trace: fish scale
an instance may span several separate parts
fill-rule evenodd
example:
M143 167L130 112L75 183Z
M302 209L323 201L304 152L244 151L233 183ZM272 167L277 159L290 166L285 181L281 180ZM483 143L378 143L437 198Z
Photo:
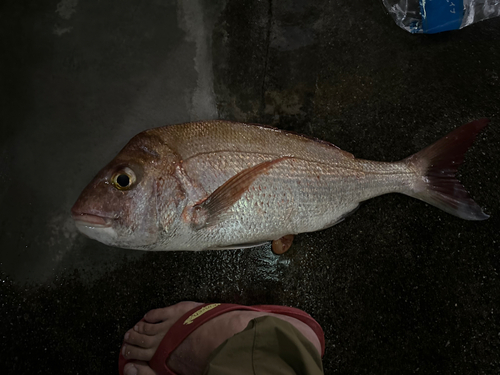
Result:
M108 245L145 250L196 250L230 248L255 245L269 240L280 241L290 235L324 229L339 222L358 207L362 201L387 193L402 193L425 201L459 217L470 220L482 220L488 217L472 199L454 176L474 138L487 124L488 120L478 120L462 126L427 148L401 161L391 163L359 159L327 142L268 127L224 121L195 122L152 129L136 135L109 164L103 168L82 193L72 209L73 217L81 232Z
M330 226L358 206L359 202L380 194L391 191L397 191L396 186L400 184L383 177L383 183L361 184L359 180L365 174L362 166L366 166L366 173L374 174L378 171L385 177L388 171L400 169L389 163L364 163L360 160L350 158L343 163L346 167L342 168L342 164L339 160L334 166L294 158L279 164L255 180L253 186L264 186L266 189L249 189L228 212L229 216L240 220L224 221L215 226L199 231L188 232L182 242L191 243L195 248L200 242L209 247L221 247L234 243L234 238L242 238L244 243L259 242L271 239L277 239L285 235L313 231ZM213 157L206 154L192 156L184 165L191 178L201 182L208 195L239 171L271 159L281 157L279 153L262 155L251 153L252 158L244 158L241 154L233 155L225 163L218 153L212 153ZM254 210L252 202L260 202L274 209ZM203 168L189 168L193 165L199 165ZM286 201L282 202L282 195L286 196ZM219 176L210 179L204 176Z

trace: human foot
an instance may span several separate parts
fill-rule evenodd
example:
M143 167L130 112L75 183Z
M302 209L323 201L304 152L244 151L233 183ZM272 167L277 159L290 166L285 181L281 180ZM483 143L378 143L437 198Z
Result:
M320 343L318 336L322 337L322 332L319 326L311 317L300 310L278 306L257 306L253 307L215 304L206 305L194 302L182 302L166 308L152 310L145 315L144 319L126 333L121 353L125 360L132 360L123 367L123 374L128 375L153 375L157 373L151 368L165 368L163 361L168 358L165 366L179 374L201 374L208 363L208 359L213 350L229 338L245 329L249 322L253 319L264 316L274 316L290 323L302 333L322 355L324 348L324 343ZM171 353L164 353L168 346L174 349ZM186 337L181 331L192 330ZM166 345L166 341L174 341ZM177 321L180 322L172 328Z

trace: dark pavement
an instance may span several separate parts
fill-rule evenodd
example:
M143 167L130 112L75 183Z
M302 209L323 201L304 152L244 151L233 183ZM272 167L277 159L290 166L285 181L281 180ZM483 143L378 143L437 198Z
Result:
M325 373L421 373L500 374L500 180L500 18L478 23L462 30L433 35L410 35L395 25L380 1L356 0L213 1L203 0L108 0L6 0L0 6L0 127L0 346L2 374L117 374L118 352L125 332L149 310L185 300L294 306L309 312L323 326L326 336ZM422 149L459 125L485 116L492 122L468 153L458 176L490 218L482 222L464 221L410 197L393 194L366 201L355 214L337 226L323 231L296 236L292 249L282 256L273 255L269 245L260 248L223 251L146 253L107 247L78 234L68 211L86 184L135 134L147 128L189 121L218 118L266 124L327 140L363 159L396 161Z

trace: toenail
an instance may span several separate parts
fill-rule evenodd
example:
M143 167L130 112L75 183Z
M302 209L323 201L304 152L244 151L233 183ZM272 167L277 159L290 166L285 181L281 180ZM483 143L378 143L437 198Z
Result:
M137 375L138 373L137 369L133 364L129 364L124 370L125 375Z
M135 325L134 328L134 330L138 332L139 328L138 325Z
M129 334L131 333L127 332L124 337L125 340L128 340L129 336L131 335Z

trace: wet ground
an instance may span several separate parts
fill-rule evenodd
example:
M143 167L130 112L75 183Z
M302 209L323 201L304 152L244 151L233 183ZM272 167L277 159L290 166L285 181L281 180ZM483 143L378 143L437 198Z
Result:
M193 0L33 1L4 1L0 7L2 51L0 166L0 297L2 374L82 373L116 374L118 351L124 334L147 310L186 300L260 304L281 304L299 307L313 315L325 329L327 347L324 363L326 373L454 373L491 374L500 373L500 245L499 176L500 150L500 18L484 22L453 32L423 36L410 35L396 26L379 1L358 0L216 1ZM425 147L459 125L484 116L493 121L468 153L459 177L491 218L483 222L467 222L406 196L386 195L364 203L357 213L339 225L321 232L298 235L290 252L277 257L269 247L229 251L146 253L107 247L77 234L68 211L89 179L135 134L150 127L193 120L218 118L263 123L321 138L363 158L388 161L398 160Z

